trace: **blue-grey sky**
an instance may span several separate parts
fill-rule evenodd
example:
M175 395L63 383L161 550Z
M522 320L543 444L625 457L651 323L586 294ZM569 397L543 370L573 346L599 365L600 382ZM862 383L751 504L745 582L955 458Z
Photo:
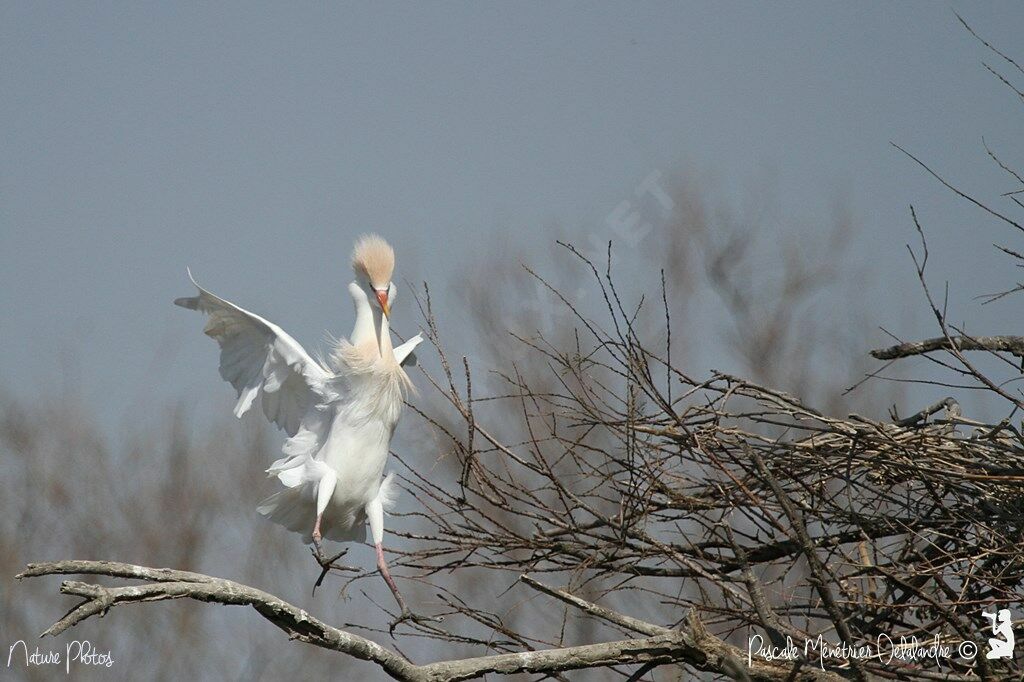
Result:
M989 197L1009 184L984 156L981 138L1021 166L1020 102L980 67L991 56L957 24L954 8L992 42L1011 52L1020 47L1024 10L1022 3L758 3L558 4L220 3L215 5L3 2L0 10L0 391L33 395L75 388L115 424L138 403L162 404L188 394L228 404L215 375L215 350L198 332L200 321L170 302L187 293L186 264L211 289L271 317L307 345L349 326L348 255L354 235L375 229L396 242L402 279L439 283L502 237L537 255L550 249L548 226L556 223L584 233L595 228L650 172L712 174L727 194L770 177L783 214L808 223L827 222L837 201L847 204L858 228L852 253L882 273L863 295L877 297L878 322L906 333L905 313L921 303L902 244L913 239L906 206L914 202L932 234L936 270L958 281L966 303L970 296L1013 284L1013 271L993 271L990 242L1016 238L949 194L891 146L896 140L965 186ZM969 314L990 332L1021 332L999 326L1014 303L998 312ZM931 334L925 318L916 332Z

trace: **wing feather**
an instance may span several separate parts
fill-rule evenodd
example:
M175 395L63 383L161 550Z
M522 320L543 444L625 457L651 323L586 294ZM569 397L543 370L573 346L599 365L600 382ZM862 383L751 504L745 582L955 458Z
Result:
M423 340L422 334L418 333L407 341L394 348L394 353L396 361L403 367L407 366L412 367L418 364L416 355L413 351Z
M233 412L238 418L245 414L259 397L265 416L290 436L297 434L306 418L312 415L317 405L329 401L327 386L333 375L312 358L297 341L276 325L217 296L199 286L189 271L189 278L199 291L198 296L175 299L175 305L205 313L209 316L204 332L219 344L221 351L219 374L234 387L239 396Z

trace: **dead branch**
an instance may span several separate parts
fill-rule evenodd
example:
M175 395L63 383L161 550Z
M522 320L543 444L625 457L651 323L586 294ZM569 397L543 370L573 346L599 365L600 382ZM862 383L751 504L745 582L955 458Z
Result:
M250 606L291 638L375 664L394 679L412 682L445 682L475 679L490 673L538 673L551 674L570 670L618 665L687 663L701 670L723 674L743 652L706 633L695 620L685 629L669 629L644 622L591 603L523 576L524 583L553 596L569 601L586 612L648 635L647 637L537 651L485 656L417 665L402 656L370 640L329 625L269 593L233 581L197 573L103 561L71 560L30 564L16 578L82 574L141 580L144 584L111 587L71 580L62 582L60 592L83 600L42 634L55 636L93 616L102 616L117 605L185 598L228 606ZM788 667L757 664L748 671L751 680L840 680L838 676L811 670L791 679Z
M126 604L186 598L229 606L250 606L291 638L375 663L394 678L402 680L418 680L416 667L399 655L369 640L333 627L311 616L304 611L266 592L232 581L196 573L162 568L152 568L115 562L69 560L29 564L16 578L21 579L38 576L87 574L148 581L143 584L118 587L108 587L77 581L64 581L59 589L62 593L83 598L81 602L42 634L55 636L93 616L103 616L110 608Z
M943 350L1005 352L1024 359L1024 336L979 336L975 337L959 335L948 337L939 337L897 344L889 347L871 350L870 354L877 359L886 360L909 357Z

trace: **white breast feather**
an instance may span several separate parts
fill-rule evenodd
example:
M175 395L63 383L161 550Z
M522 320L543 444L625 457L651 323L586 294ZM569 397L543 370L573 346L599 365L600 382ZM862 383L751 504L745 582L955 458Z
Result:
M342 338L337 343L330 355L330 362L337 376L334 382L343 382L342 394L347 405L346 411L355 424L370 419L378 419L390 427L396 424L400 415L406 394L412 387L411 380L393 357L383 358L365 353Z

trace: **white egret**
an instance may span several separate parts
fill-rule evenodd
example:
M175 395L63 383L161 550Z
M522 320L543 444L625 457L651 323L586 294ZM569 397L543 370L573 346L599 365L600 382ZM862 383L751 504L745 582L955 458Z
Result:
M258 400L266 417L288 434L281 457L267 471L287 487L263 501L257 510L269 519L299 533L315 546L315 555L326 573L331 561L324 557L321 539L364 542L368 520L380 571L406 618L411 614L388 570L382 549L384 512L393 493L391 473L383 477L391 439L411 383L402 366L416 362L413 350L423 339L420 334L393 348L388 321L397 292L392 280L395 252L380 236L370 235L358 239L351 260L357 278L348 288L355 304L356 322L349 340L340 339L324 359L314 359L280 327L203 289L193 280L199 296L177 299L174 304L210 315L204 331L218 342L220 349L220 374L239 392L234 414L240 418Z

